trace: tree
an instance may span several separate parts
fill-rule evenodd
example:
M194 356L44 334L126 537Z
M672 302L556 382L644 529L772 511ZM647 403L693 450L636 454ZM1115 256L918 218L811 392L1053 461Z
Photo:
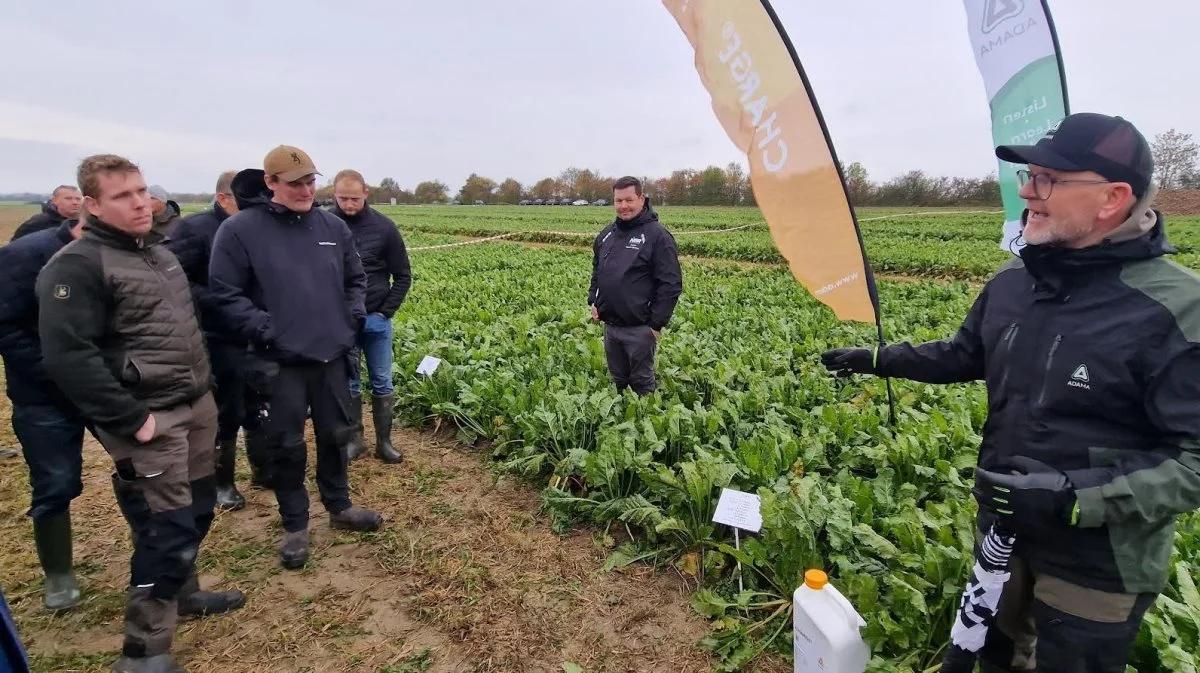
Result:
M691 197L691 204L709 206L722 205L728 202L725 170L717 166L708 166L696 176Z
M499 185L496 196L497 202L516 205L522 198L523 190L521 184L513 178L509 178Z
M467 179L463 186L459 191L458 198L461 203L470 204L478 200L489 204L493 199L497 185L494 180L472 173Z
M725 171L726 177L726 192L728 205L735 206L740 205L744 200L749 187L747 178L741 165L736 162L730 162L726 167Z
M1200 189L1200 170L1194 170L1181 179L1181 186L1186 189Z
M843 173L851 203L856 206L867 204L872 194L873 186L869 179L869 174L865 166L857 161L844 168Z
M418 184L414 191L414 201L421 204L434 203L445 201L447 198L448 187L439 181L426 181Z
M534 185L531 191L531 196L536 199L546 200L552 198L556 198L556 194L560 189L555 179L551 178L543 178Z
M1192 139L1192 135L1178 132L1173 128L1168 131L1157 135L1151 147L1158 184L1161 189L1169 189L1181 186L1181 181L1197 169L1197 159L1200 154L1200 148Z
M401 191L401 188L397 182L397 181L390 177L386 177L381 180L378 188L380 191L389 192L397 192Z

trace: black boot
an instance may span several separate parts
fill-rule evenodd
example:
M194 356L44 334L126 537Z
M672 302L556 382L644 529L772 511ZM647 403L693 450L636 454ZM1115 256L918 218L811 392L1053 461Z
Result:
M309 555L309 548L308 529L294 532L285 532L284 536L278 545L277 550L282 566L287 569L298 569L303 567L307 562Z
M113 673L183 673L184 669L177 664L171 652L177 621L177 604L175 600L160 599L153 596L151 587L130 587L125 612L125 627L122 657L114 666Z
M245 499L237 489L235 482L236 448L236 438L227 440L219 440L215 475L216 479L216 507L222 511L234 511L242 509L245 505Z
M390 435L393 423L393 396L372 396L372 402L373 424L376 438L376 455L382 462L394 464L401 462L403 458L402 454L392 444Z
M335 514L330 511L330 520L331 528L335 529L362 532L377 531L381 526L383 521L381 516L376 512L356 506L352 506Z
M73 571L73 553L70 516L69 510L58 514L33 520L34 535L38 556L45 575L44 597L43 602L47 609L53 611L67 610L75 606L80 598L80 589Z
M245 602L245 595L239 591L212 592L200 590L197 575L193 572L181 589L178 599L178 613L179 617L192 616L202 617L227 612L242 607Z
M350 413L352 424L353 434L343 449L348 461L352 461L362 456L366 452L365 440L363 434L364 429L363 418L363 400L361 394L357 395L351 395Z

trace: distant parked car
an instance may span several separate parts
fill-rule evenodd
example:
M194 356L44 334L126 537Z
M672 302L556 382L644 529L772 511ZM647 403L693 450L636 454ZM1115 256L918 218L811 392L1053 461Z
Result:
M588 201L587 201L583 199L579 199L572 202L573 207L574 206L585 206L589 205Z
M608 205L608 203L606 199L601 198L594 201L592 205L599 206L604 206Z

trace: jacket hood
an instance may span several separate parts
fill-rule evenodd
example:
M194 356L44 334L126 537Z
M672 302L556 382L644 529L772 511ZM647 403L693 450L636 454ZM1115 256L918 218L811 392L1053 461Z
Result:
M623 230L629 230L646 224L652 222L658 222L658 217L657 212L653 210L649 197L647 196L642 210L632 220L626 221L616 217L614 223L617 227Z
M249 168L237 173L231 183L231 189L237 203L239 210L247 209L255 205L264 205L270 203L272 194L265 184L265 170Z

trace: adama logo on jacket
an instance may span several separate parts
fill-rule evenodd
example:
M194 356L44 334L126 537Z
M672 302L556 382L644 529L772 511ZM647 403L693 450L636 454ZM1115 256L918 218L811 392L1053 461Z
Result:
M1088 369L1085 364L1080 364L1074 371L1068 383L1069 386L1090 390L1090 377Z
M626 247L628 249L640 250L640 247L646 243L646 237L644 233L630 238Z

